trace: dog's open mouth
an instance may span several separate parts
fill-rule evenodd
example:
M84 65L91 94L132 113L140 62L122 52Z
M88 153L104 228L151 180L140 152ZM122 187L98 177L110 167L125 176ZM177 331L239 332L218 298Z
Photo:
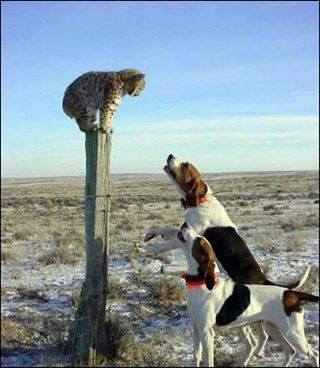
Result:
M179 231L177 235L178 239L183 242L185 242L185 240L183 236L182 231Z

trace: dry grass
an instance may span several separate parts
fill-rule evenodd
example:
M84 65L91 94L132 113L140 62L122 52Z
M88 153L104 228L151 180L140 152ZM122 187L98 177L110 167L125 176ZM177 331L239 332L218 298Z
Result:
M15 231L12 236L15 240L25 241L27 240L33 235L31 230L29 229L20 229L22 230Z
M303 286L303 290L313 293L315 290L319 288L319 266L312 266L310 272L309 276Z
M46 302L49 300L44 291L40 291L36 289L25 287L27 286L17 287L17 291L21 299L34 299L42 302Z
M292 219L291 218L287 218L283 220L280 223L281 228L286 232L292 232L296 230L301 229L301 225Z
M7 264L11 262L15 259L14 252L11 250L1 250L1 262L4 262L2 263Z
M263 205L263 210L266 211L275 210L276 208L275 204L269 204L264 206Z
M128 289L128 285L120 280L119 278L114 276L115 275L110 275L108 279L107 298L107 300L118 301L122 301L125 296L126 290ZM76 310L79 303L82 285L81 284L77 284L73 289L71 299L71 303L74 309L75 310Z
M311 192L308 194L308 198L311 199L319 199L319 193L317 192Z
M221 353L221 350L218 351L216 357L215 362L215 366L220 367L232 367L236 366L234 365L239 362L243 356L243 351L239 349L238 349L235 351L231 353L233 354Z
M9 296L15 293L15 289L11 287L9 287L1 286L1 296L2 300L6 299Z
M70 358L68 357L68 353L64 349L59 346L55 347L57 348L47 349L45 350L42 355L40 361L36 366L37 367L63 367L70 366Z
M5 350L7 349L11 349L17 346L29 346L34 344L39 339L39 335L28 326L19 321L15 320L12 318L2 316L1 321L1 348Z
M95 367L176 367L180 366L178 361L171 356L171 354L165 352L161 347L164 346L165 340L160 338L155 339L151 341L140 341L135 338L135 334L131 326L127 321L116 316L112 315L105 323L106 333L107 336L106 349L97 359L95 363ZM80 367L90 367L86 362L81 361L74 364L73 366Z
M74 231L71 231L66 234L60 236L60 238L56 239L56 243L54 248L49 250L41 255L38 259L38 262L47 265L58 263L65 264L74 264L79 262L82 258L84 254L84 239L83 235L78 233Z
M163 302L165 303L169 301L174 302L180 302L186 300L186 295L185 290L181 282L179 282L177 277L174 277L160 274L152 277L150 277L150 274L146 272L138 272L133 274L131 280L138 286L146 289L156 301Z
M111 317L106 320L105 324L106 336L107 334L106 349L104 353L108 360L121 359L130 347L133 341L134 336L129 324L127 321L116 316Z
M1 242L2 244L6 244L12 242L12 237L10 236L1 236ZM7 230L3 229L5 230L1 230L5 232Z
M271 261L263 261L265 262L261 262L260 265L264 273L267 275L270 270L272 265Z
M64 272L80 277L75 270L84 264L84 178L44 178L5 181L2 190L4 199L2 203L3 215L1 226L3 247L1 252L2 268L6 276L2 291L2 297L14 305L16 301L28 309L15 309L15 318L4 317L2 346L18 350L23 346L31 348L47 342L61 344L69 328L72 311L71 303L59 304L61 296L71 301L76 309L82 280L75 281L72 295L71 284L64 285ZM172 184L164 175L144 176L113 176L110 257L112 262L117 259L132 266L132 279L127 283L121 283L120 276L114 277L112 268L108 298L111 310L113 306L129 310L128 317L119 316L125 322L129 335L124 334L123 328L114 326L119 322L110 323L117 337L117 345L112 345L107 358L102 358L97 366L181 366L182 359L175 363L170 357L171 349L175 342L169 327L162 331L148 330L148 339L143 339L146 324L152 319L171 322L175 317L171 312L185 311L185 289L182 281L175 276L140 272L156 259L169 264L173 257L167 255L155 257L138 250L147 231L152 227L179 226L185 213ZM240 231L243 238L253 250L265 272L273 268L273 263L279 252L286 252L294 263L310 240L317 239L318 211L318 173L314 172L298 173L280 173L246 174L238 176L219 174L205 175L205 180L214 191L232 189L217 196ZM42 294L39 290L24 288L26 278L36 274L45 276L44 286L63 281L55 287L59 294ZM67 359L71 351L56 350L43 357L42 366L60 366L73 365ZM217 342L216 364L223 367L239 361L237 351L229 356L220 352L220 346ZM304 289L317 294L319 268L312 270ZM44 304L47 295L60 307L42 312L49 304ZM224 346L227 340L234 347L228 332L221 342ZM158 339L156 332L165 338ZM287 261L285 253L282 258Z
M279 251L279 245L277 241L277 237L275 236L271 236L268 234L262 234L255 238L256 242L256 245L260 248L262 248L270 251L275 252Z
M302 247L304 240L301 234L297 233L296 234L292 234L287 241L287 246L286 250L291 252L295 251L299 251Z
M128 287L127 285L118 278L114 276L111 275L108 279L107 299L116 300L122 300Z
M21 270L17 269L14 269L10 271L10 275L12 278L12 279L16 280L21 279L23 272Z
M146 284L147 288L151 293L154 298L162 302L170 301L179 302L186 300L186 295L185 290L181 283L177 280L169 276L158 276L160 277L153 280L151 280Z

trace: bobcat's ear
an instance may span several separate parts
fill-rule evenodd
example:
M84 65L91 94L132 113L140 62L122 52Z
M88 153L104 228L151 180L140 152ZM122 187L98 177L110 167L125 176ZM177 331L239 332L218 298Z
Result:
M143 80L145 76L145 74L141 73L136 76L136 80Z

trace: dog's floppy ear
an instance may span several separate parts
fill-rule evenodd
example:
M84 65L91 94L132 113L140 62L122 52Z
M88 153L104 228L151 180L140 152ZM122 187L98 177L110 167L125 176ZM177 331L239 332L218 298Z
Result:
M194 182L191 187L191 188L186 194L186 199L185 201L187 206L191 207L195 207L199 205L200 201L200 197L198 193L198 185L199 185L197 181L194 181Z
M214 261L215 257L212 247L208 241L203 238L198 237L195 242L192 253L193 257L195 258L199 265L198 270L199 274L203 275L207 287L210 291L214 287L216 278L215 273L215 265Z
M182 205L186 210L188 208L187 205L186 201L181 197L180 200Z
M207 187L205 183L201 180L197 179L191 184L191 188L186 194L186 201L187 206L191 207L195 207L199 205L200 203L200 198L204 196L207 192Z
M208 262L207 263L205 277L205 282L208 289L211 290L215 285L215 272L214 274L215 266L214 261L210 261Z

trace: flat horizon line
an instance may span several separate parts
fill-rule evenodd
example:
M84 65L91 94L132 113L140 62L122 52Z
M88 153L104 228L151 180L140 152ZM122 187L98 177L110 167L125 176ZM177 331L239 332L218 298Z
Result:
M265 173L293 173L298 172L296 173L303 172L319 172L319 169L297 169L295 170L259 170L237 171L225 171L207 172L203 172L202 175L218 174L221 175L244 174ZM1 180L4 179L36 179L57 178L76 178L85 177L85 175L58 175L56 176L1 176ZM165 173L159 172L151 173L153 172L126 172L124 173L110 173L111 176L118 175L165 175Z

